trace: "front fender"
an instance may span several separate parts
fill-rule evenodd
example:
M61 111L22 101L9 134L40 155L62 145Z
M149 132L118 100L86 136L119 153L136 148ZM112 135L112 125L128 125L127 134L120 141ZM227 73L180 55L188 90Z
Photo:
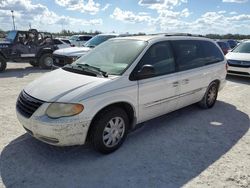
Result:
M113 93L115 92L109 92L104 94L89 98L85 100L81 101L81 102L84 106L84 110L80 116L81 116L81 119L88 121L92 121L96 114L106 107L116 103L126 103L130 105L133 109L134 113L134 117L137 117L138 111L137 87L132 88L134 89L124 89L124 91Z

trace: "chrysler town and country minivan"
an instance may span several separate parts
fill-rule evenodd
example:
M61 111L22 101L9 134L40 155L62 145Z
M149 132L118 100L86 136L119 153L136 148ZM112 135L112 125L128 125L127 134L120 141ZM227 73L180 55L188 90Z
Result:
M226 67L226 61L222 52L215 42L209 39L191 36L161 35L137 36L110 39L80 58L72 64L46 74L28 85L19 95L16 106L18 119L29 134L46 143L59 146L82 145L88 140L98 152L107 153L113 152L121 146L130 130L134 129L136 124L143 122L197 102L203 108L212 108L216 101L218 92L225 85Z

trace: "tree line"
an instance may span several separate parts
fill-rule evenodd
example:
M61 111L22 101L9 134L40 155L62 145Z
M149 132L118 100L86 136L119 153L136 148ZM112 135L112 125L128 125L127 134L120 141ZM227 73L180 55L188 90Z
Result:
M246 39L250 39L250 35L234 34L227 34L223 35L215 34L208 34L206 35L205 36L205 37L213 39L232 39L239 40Z
M102 32L97 30L93 31L94 30L86 31L78 31L78 32L67 30L63 29L65 30L59 31L61 32L57 32L51 33L55 36L64 36L81 35L94 35L101 34ZM204 35L205 37L213 39L232 39L239 40L246 39L250 39L250 34L248 35L236 34L232 34L228 33L230 34L219 35L221 34L208 34ZM4 37L8 31L5 31L0 28L0 37ZM141 32L137 33L131 35L146 35L145 33ZM123 34L130 34L127 32ZM115 33L115 31L110 32L113 33Z

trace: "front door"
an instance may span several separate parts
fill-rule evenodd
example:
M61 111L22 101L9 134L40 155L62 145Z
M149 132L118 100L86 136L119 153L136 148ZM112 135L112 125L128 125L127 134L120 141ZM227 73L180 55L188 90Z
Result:
M175 109L177 102L175 97L177 90L176 78L175 73L175 67L176 69L173 53L169 42L160 42L153 45L148 49L139 63L135 70L139 70L146 65L150 65L154 67L155 73L152 77L144 79L138 80L138 90L139 98L138 96L139 102L138 100L139 115L138 122L142 122L164 114L171 111Z

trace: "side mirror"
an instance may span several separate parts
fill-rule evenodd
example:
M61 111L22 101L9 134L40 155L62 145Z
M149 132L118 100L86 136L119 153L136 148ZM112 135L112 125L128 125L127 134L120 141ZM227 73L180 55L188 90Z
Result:
M136 77L138 80L143 79L149 78L154 76L155 74L155 69L152 65L146 64L148 65L144 65L141 69L141 70L138 71Z

